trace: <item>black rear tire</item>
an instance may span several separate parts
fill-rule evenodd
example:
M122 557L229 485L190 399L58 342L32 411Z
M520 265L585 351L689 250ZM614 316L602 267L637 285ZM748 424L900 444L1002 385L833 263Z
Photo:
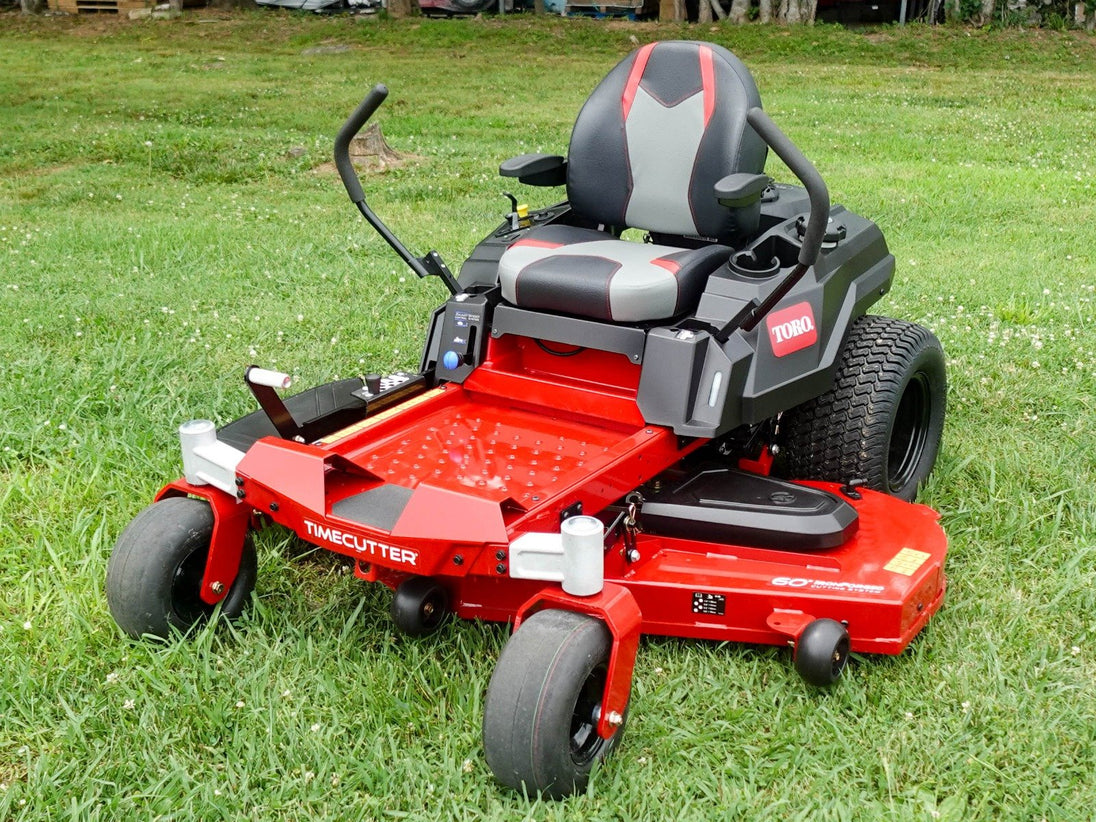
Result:
M840 357L833 387L824 394L787 412L781 420L782 442L781 473L790 478L844 482L861 479L866 486L912 502L919 487L930 474L939 451L944 422L946 402L946 368L942 347L930 330L913 323L885 317L862 316L852 324Z
M213 527L213 514L208 502L188 497L169 497L149 505L134 518L118 538L108 563L106 582L107 602L112 615L121 629L134 639L144 636L168 638L174 630L184 632L207 619L216 609L201 599L200 589L207 562ZM231 619L241 614L254 588L257 574L257 556L251 540L246 539L237 576L220 605L222 616Z
M602 621L577 613L555 609L538 612L523 622L505 646L490 681L484 707L483 740L486 759L497 779L509 787L550 798L560 798L585 790L593 767L612 751L624 732L623 723L607 741L596 734L612 640Z

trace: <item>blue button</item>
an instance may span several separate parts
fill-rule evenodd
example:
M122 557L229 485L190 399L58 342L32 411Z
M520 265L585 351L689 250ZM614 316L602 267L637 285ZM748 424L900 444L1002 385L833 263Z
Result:
M445 368L449 370L455 370L460 364L460 356L454 350L448 350L443 356L442 363Z

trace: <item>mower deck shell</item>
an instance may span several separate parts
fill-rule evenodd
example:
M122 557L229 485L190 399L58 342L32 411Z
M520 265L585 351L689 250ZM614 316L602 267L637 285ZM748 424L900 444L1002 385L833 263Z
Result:
M588 351L591 361L568 376L512 370L521 357L512 338L462 384L443 384L310 444L269 437L255 441L237 467L240 502L316 545L354 559L358 576L394 587L410 576L432 576L444 585L458 617L513 622L526 602L556 584L509 576L509 547L522 533L558 531L561 518L577 510L609 520L611 506L675 465L705 443L644 422L634 402L637 370L621 356ZM801 483L852 505L859 524L839 546L801 551L793 534L785 549L768 541L763 546L645 533L636 536L631 557L620 534L614 536L605 554L605 582L626 588L639 608L642 633L768 644L792 643L810 619L831 618L847 625L853 651L899 654L939 607L944 597L946 540L932 509L862 489L852 500L834 483ZM604 355L619 360L609 372L598 369ZM211 548L211 564L221 549Z

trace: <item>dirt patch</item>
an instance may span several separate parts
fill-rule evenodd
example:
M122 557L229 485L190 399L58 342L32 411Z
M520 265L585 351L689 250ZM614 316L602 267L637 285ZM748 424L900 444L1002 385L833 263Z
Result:
M876 45L891 42L895 39L891 34L880 31L870 31L863 35L864 39L869 42Z

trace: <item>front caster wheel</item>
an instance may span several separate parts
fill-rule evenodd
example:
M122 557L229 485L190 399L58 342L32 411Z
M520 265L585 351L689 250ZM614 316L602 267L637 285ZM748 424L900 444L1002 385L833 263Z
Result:
M550 798L560 798L585 790L592 768L613 750L623 733L623 725L607 740L597 733L612 641L607 627L597 619L570 611L544 610L525 620L506 645L490 680L484 707L483 740L486 759L497 779L509 787Z
M800 636L795 647L795 668L805 681L819 687L831 685L840 677L847 663L850 645L848 632L844 625L832 619L817 619L808 624Z
M396 589L391 606L391 616L398 629L410 636L425 636L437 630L445 620L449 612L447 592L445 588L429 577L411 577L400 584Z
M132 638L146 635L167 639L173 630L184 632L211 616L215 607L201 600L200 590L209 552L214 520L211 508L205 501L184 497L169 497L153 503L135 517L118 538L108 563L106 582L107 602L112 615L121 629ZM222 615L231 619L241 614L255 585L257 573L257 558L251 539L246 539L236 578L220 605Z

